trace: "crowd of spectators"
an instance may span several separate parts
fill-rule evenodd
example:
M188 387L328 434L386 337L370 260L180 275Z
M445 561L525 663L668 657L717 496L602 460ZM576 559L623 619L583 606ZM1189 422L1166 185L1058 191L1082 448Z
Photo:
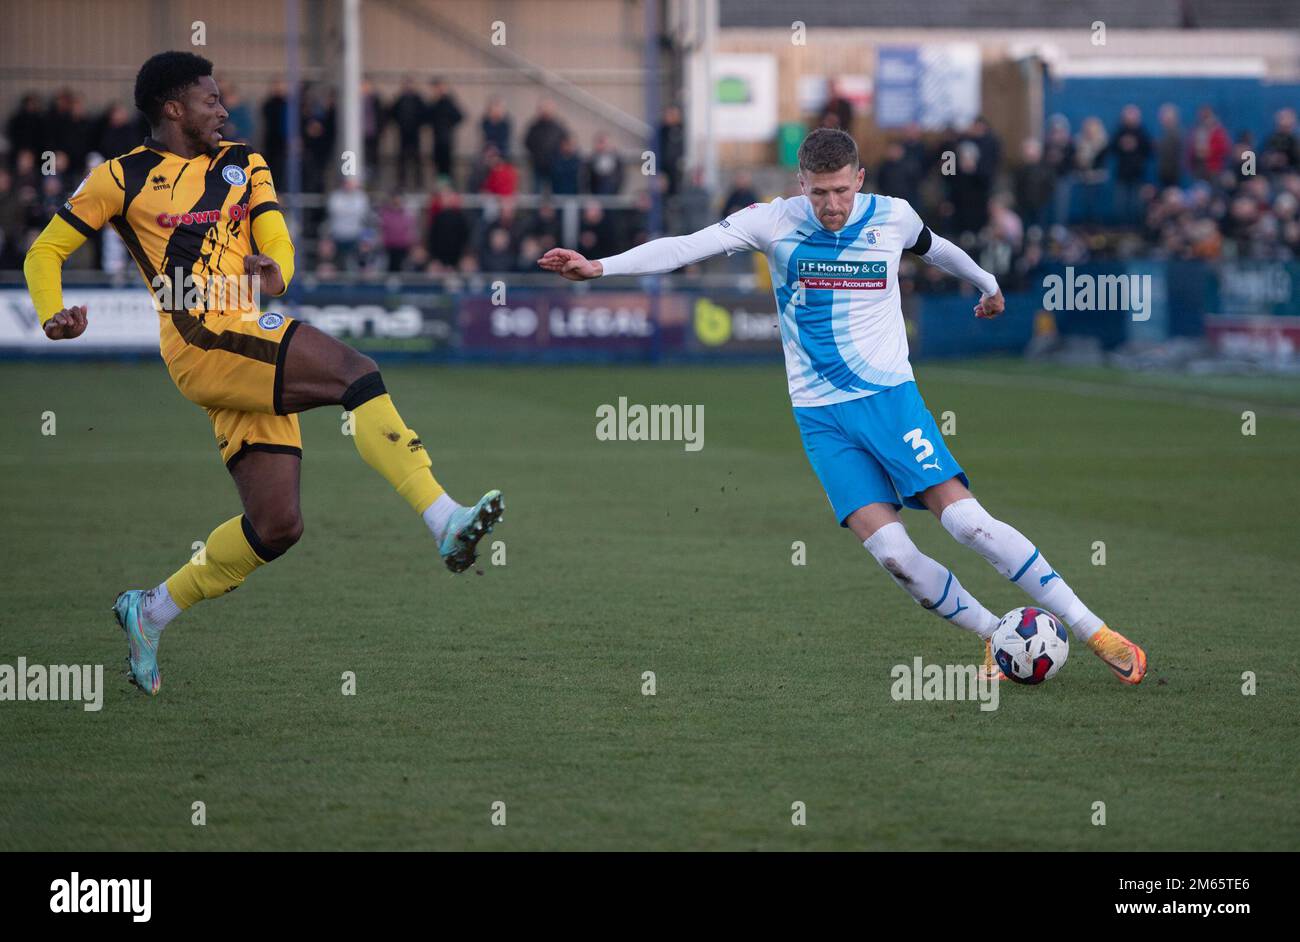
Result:
M291 104L284 83L273 83L259 104L248 103L234 83L222 80L227 139L251 141L263 153L282 192L295 177L302 192L324 194L303 216L309 234L303 269L325 275L337 273L532 271L538 255L562 241L561 204L580 201L576 247L593 258L621 251L650 236L651 185L666 198L665 232L689 232L774 193L761 193L749 172L734 173L724 193L705 189L699 170L685 171L682 114L674 105L665 109L656 132L658 175L646 178L606 132L596 132L584 150L552 100L543 97L520 128L500 98L491 98L473 122L447 82L406 80L388 101L368 81L362 87L362 128L368 173L365 187L338 172L336 96L329 87L304 85L297 97L302 148L301 164L290 169L286 121ZM1011 160L989 122L981 117L960 131L928 136L913 126L889 137L867 187L909 200L935 230L963 244L1000 277L1023 274L1042 262L1144 256L1203 259L1300 257L1300 141L1292 108L1276 112L1273 129L1258 148L1249 130L1232 135L1209 106L1200 107L1188 125L1176 105L1165 104L1150 126L1136 105L1125 106L1109 126L1101 116L1087 116L1075 128L1063 115L1051 115L1042 137L1025 140ZM139 116L120 103L92 116L78 93L66 89L47 101L29 93L5 123L0 141L0 269L18 268L25 248L93 165L137 146L148 132ZM854 128L851 103L833 87L816 120L824 126ZM592 197L628 197L613 209ZM520 208L519 196L536 197L539 205ZM93 255L73 264L97 265Z
M1110 130L1100 116L1086 116L1074 130L1065 115L1050 116L1044 136L1023 141L1016 164L1005 167L1001 142L982 117L965 130L928 144L914 127L891 139L875 175L875 189L912 201L937 231L965 246L998 275L1022 276L1043 262L1072 263L1137 256L1162 259L1300 259L1300 146L1295 111L1287 107L1275 113L1273 129L1259 147L1249 130L1231 135L1212 108L1201 106L1187 127L1177 106L1166 103L1158 110L1156 127L1149 131L1136 104L1123 107ZM944 173L945 159L956 172Z

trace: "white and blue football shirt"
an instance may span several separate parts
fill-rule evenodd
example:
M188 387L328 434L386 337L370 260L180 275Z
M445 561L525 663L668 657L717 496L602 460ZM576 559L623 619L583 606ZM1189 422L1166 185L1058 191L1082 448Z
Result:
M796 407L828 405L860 398L914 380L897 282L901 251L915 244L924 224L905 199L859 193L847 222L838 232L825 229L818 221L806 196L750 205L713 226L728 255L738 251L757 250L766 254L776 300L792 404Z

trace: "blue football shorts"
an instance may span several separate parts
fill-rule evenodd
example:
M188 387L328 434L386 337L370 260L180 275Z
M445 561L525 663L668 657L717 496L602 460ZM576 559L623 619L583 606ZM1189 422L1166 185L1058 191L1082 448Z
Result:
M968 487L968 477L950 452L913 380L880 392L841 403L793 409L806 453L842 526L853 511L874 502L925 509L917 495L928 488L957 476Z

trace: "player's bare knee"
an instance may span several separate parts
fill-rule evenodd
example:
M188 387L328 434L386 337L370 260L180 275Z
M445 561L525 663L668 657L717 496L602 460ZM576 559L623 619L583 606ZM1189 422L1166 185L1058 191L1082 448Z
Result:
M300 512L295 511L284 511L268 515L255 521L254 526L263 543L270 548L278 552L283 552L298 542L304 531L304 524Z

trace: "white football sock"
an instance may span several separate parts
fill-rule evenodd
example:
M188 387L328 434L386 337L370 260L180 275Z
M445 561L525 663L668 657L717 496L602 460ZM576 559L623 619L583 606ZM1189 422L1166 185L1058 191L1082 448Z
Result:
M155 641L161 632L181 611L172 598L165 581L154 589L146 591L142 600L142 613L144 617L144 631Z
M462 507L444 492L423 512L422 517L438 542L441 543L446 533L451 516L451 514Z
M909 593L921 606L960 627L974 632L982 638L990 637L999 620L965 590L953 574L937 562L921 553L911 540L902 524L895 522L883 526L864 541L864 546L900 587Z
M1031 596L1037 603L1057 615L1068 624L1080 640L1087 641L1102 624L1101 620L1083 604L1076 594L1033 545L1017 530L1004 522L993 519L974 497L957 501L945 508L941 516L941 523L955 539L979 553L1002 574Z

